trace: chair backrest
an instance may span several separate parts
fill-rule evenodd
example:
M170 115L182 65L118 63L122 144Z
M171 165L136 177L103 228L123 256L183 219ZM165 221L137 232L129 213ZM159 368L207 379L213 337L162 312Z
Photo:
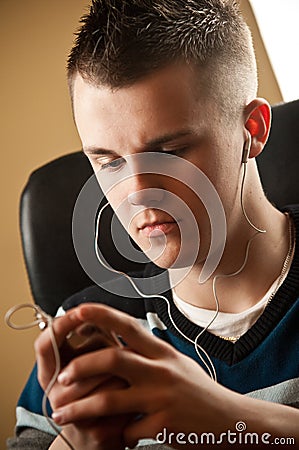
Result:
M78 194L88 178L93 174L88 161L82 152L76 152L57 159L43 166L32 173L22 193L20 208L20 225L24 256L31 289L34 301L53 316L64 299L93 283L79 263L72 243L72 213ZM299 184L297 175L299 167L298 145L299 139L299 101L278 105L273 108L273 125L269 140L262 154L258 159L258 163L264 188L269 199L278 207L299 202ZM103 228L107 230L107 234L100 244L103 254L110 255L110 263L122 271L137 270L140 266L121 257L114 247L109 231L109 221L112 215L112 210L103 219Z
M72 219L74 206L81 189L93 173L90 165L83 152L77 152L58 158L36 170L31 174L21 196L20 209L20 224L23 252L31 290L34 300L45 311L54 315L64 299L94 283L82 268L77 258L72 239ZM100 226L105 230L105 235L100 236L99 243L101 251L108 262L122 271L135 271L141 268L138 264L129 261L120 255L113 244L109 226L113 213L110 207L107 207Z
M272 108L273 116L272 126L269 139L262 153L257 159L258 166L265 192L269 199L279 208L291 204L299 203L299 100L291 102L277 105Z

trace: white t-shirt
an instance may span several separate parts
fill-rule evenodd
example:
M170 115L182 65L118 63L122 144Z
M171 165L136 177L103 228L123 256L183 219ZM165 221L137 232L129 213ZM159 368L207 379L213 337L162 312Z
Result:
M260 301L250 308L239 313L230 313L218 312L218 313L215 319L208 328L208 331L215 335L229 340L234 342L250 328L257 320L263 312L273 291L277 288L278 278L271 286L267 292ZM174 290L172 290L173 299L175 304L182 314L184 314L189 320L203 328L205 328L214 318L216 311L209 310L192 305L178 297ZM279 280L281 285L283 280Z

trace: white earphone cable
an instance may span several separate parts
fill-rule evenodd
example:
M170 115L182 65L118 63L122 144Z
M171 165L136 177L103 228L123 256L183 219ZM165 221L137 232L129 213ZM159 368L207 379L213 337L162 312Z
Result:
M47 403L49 394L55 383L61 369L61 362L59 350L53 329L53 317L46 313L37 305L28 303L18 305L14 306L8 310L5 316L5 321L8 326L16 330L22 330L31 328L37 325L42 329L48 326L55 360L55 370L44 392L42 400L42 412L51 428L54 430L71 450L75 450L75 449L70 442L56 425L54 421L49 417L47 409ZM12 317L17 311L29 308L34 310L36 316L35 320L29 323L21 325L17 325L12 321Z

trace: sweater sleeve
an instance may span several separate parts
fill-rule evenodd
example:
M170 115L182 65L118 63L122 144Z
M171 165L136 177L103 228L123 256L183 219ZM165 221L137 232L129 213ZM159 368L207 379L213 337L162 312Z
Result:
M45 450L49 448L55 438L55 437L47 433L42 432L35 429L23 429L16 437L8 439L7 444L7 450ZM144 444L142 443L132 450L172 450L172 447L164 445L153 443Z
M55 436L45 432L36 429L30 428L19 429L16 433L16 436L7 440L7 450L12 450L10 449L19 450L44 450L48 449L55 438Z
M37 379L37 366L35 365L19 399L16 410L17 422L16 421L15 436L7 440L7 449L21 449L32 450L36 449L43 450L48 449L50 445L57 435L50 425L47 418L43 415L42 408L43 391ZM48 405L48 415L51 416L51 409Z
M16 410L17 421L16 424L16 432L24 428L35 428L41 431L55 436L56 434L50 424L48 419L44 415L42 409L42 402L44 393L37 379L37 366L36 363L23 390L19 399ZM52 411L48 402L47 407L47 412L49 417L51 417Z
M42 412L42 405L43 391L37 379L37 368L36 364L21 395L17 407L17 419L15 436L7 440L7 450L15 449L16 450L47 450L56 437L56 434L49 424ZM141 450L165 450L171 448L157 443L153 440L149 440L145 439L140 442L136 449ZM48 413L51 417L51 409L48 407Z

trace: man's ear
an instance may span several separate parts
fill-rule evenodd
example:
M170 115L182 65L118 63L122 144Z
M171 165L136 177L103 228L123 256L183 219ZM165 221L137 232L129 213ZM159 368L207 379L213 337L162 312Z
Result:
M257 98L247 105L245 109L245 127L251 135L252 139L250 152L249 155L250 158L254 158L259 155L262 151L267 141L269 135L271 123L271 108L269 104L265 99Z

